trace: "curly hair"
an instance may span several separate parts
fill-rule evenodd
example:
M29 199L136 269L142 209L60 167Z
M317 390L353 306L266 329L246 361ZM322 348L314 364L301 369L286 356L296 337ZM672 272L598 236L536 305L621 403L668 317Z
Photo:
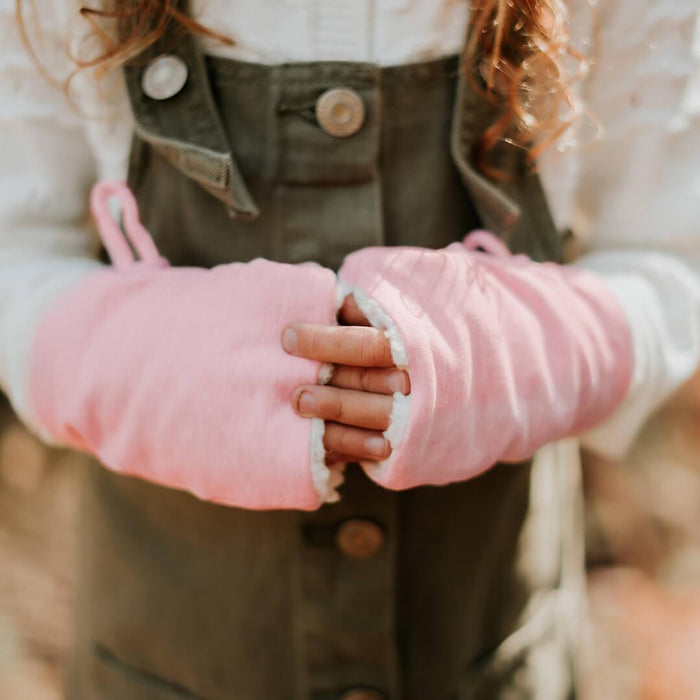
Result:
M588 73L589 59L571 47L568 30L568 10L562 0L480 0L472 4L465 68L469 71L470 80L495 107L496 118L482 135L477 147L476 158L481 169L497 179L501 175L488 166L488 154L498 143L505 141L528 151L528 158L533 164L541 152L577 120L581 110L571 86L573 82Z
M505 141L527 150L529 160L534 163L538 155L576 120L580 110L571 88L572 81L587 71L587 58L570 48L567 25L568 13L563 0L472 0L464 65L473 83L494 106L496 115L493 122L482 134L477 147L476 158L481 169L494 178L500 177L498 171L488 167L488 155L497 144ZM92 68L99 77L131 60L160 39L174 23L179 31L201 34L230 45L235 44L231 39L197 22L179 9L177 0L107 0L100 9L83 6L79 12L90 24L102 50L89 59L72 56L77 70ZM26 44L31 52L24 19L23 6L28 0L15 0L19 25Z

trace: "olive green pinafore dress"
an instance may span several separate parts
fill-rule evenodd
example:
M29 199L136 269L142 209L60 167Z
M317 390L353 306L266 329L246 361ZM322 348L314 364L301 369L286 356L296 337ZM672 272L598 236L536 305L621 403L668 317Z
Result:
M68 689L69 697L84 700L382 700L560 699L575 696L576 636L563 605L581 581L579 488L574 465L539 462L501 465L466 483L391 492L372 483L355 464L349 467L341 501L311 513L290 511L256 512L208 504L184 493L109 472L93 462L85 472L77 642ZM512 176L509 184L496 186L475 170L471 157L475 140L491 119L491 109L459 70L459 56L395 68L341 61L263 66L201 55L193 38L173 31L124 69L136 122L129 177L147 226L172 265L209 266L259 257L294 263L311 259L335 270L354 249L378 244L443 247L478 226L486 226L535 259L559 259L560 245L537 176L528 172L521 151L504 146L496 164ZM168 81L149 90L144 71L163 55L185 82L169 92ZM322 95L331 109L316 109Z

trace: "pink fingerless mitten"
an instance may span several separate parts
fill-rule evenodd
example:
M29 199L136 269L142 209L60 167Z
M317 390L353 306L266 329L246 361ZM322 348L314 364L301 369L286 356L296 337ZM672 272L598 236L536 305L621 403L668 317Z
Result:
M33 346L30 374L30 401L38 422L55 441L94 453L109 469L194 493L202 499L239 507L314 509L324 500L334 500L338 478L323 466L322 424L298 417L290 407L290 397L297 385L317 382L320 364L285 354L279 342L284 324L296 320L332 324L336 315L335 275L315 264L289 265L258 259L246 264L223 265L212 269L170 268L141 224L132 195L122 183L102 183L92 195L93 210L115 266L98 271L57 299L40 326ZM107 211L109 197L121 199L125 229L142 260L135 262L130 247ZM312 431L316 453L311 459Z
M364 465L371 477L386 487L399 490L422 484L441 484L471 478L499 461L525 460L547 442L581 432L606 418L625 396L630 381L633 361L630 333L623 313L604 283L590 273L552 263L535 263L525 256L512 256L498 239L485 232L474 232L464 240L439 251L414 248L367 248L347 256L338 277L375 326L387 329L396 363L409 371L412 389L410 398L396 396L392 424L386 434L394 448L391 458L377 466Z

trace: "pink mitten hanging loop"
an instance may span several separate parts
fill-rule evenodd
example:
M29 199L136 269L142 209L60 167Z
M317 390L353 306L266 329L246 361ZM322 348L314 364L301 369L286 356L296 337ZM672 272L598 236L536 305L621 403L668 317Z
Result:
M124 181L104 181L96 184L91 191L90 206L92 214L97 224L101 238L115 267L122 270L137 264L134 254L134 249L139 257L138 265L153 267L168 267L168 261L160 255L154 241L140 220L138 206L132 192ZM110 205L111 199L117 199L121 208L122 226L115 220Z
M512 255L504 243L491 232L484 230L475 230L466 235L463 240L463 244L467 250L472 251L476 250L480 248L488 253L498 257L507 257Z

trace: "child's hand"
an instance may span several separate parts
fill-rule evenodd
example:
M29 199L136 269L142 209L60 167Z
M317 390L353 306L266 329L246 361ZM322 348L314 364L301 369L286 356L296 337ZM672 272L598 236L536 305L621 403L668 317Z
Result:
M328 464L344 461L387 459L392 449L382 434L388 427L393 403L392 396L396 391L407 395L410 391L410 381L407 373L396 368L392 359L389 342L382 331L369 327L369 323L350 295L341 308L338 316L342 326L332 326L304 323L293 323L286 327L282 337L283 348L290 354L336 365L332 380L328 386L304 385L297 388L292 397L293 408L302 416L321 418L327 421L324 439Z

